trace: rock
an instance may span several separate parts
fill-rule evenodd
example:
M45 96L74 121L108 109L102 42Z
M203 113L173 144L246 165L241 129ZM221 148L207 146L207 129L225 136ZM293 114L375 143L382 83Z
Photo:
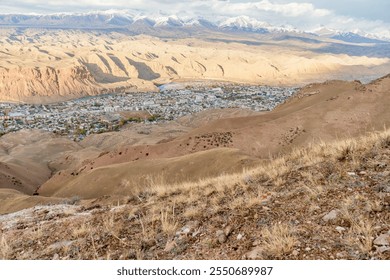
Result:
M141 243L141 248L144 250L148 250L154 246L156 245L156 241L153 239L149 239L145 240L142 240Z
M344 232L346 229L343 227L338 226L334 229L336 229L336 231L340 233L340 234Z
M177 243L174 241L170 241L170 242L168 241L164 249L165 252L169 252L172 251L176 246L177 248Z
M191 230L192 229L187 226L186 226L182 228L181 231L182 233L186 234L190 233Z
M195 237L201 233L200 229L199 229L195 231L194 231L191 236L194 237Z
M229 236L232 231L232 227L231 226L227 226L224 230L224 234L227 236Z
M378 203L379 204L376 204L372 205L372 211L377 212L382 212L384 210L383 205Z
M366 186L366 182L365 184L364 182L355 180L356 181L350 182L349 181L346 185L351 188L355 188L364 187Z
M243 237L243 235L242 234L238 234L237 236L237 240L241 240Z
M244 255L245 259L253 260L257 259L262 258L262 249L260 247L256 247L254 248L250 251Z
M387 167L387 163L383 162L377 162L375 167L377 167L374 169L379 170L383 169Z
M376 251L380 253L384 253L385 252L390 251L390 247L386 246L378 246L380 247L376 247Z
M299 253L297 250L293 250L292 255L296 257L297 255L298 257Z
M321 207L317 205L316 205L312 207L312 211L315 212L321 210Z
M354 172L348 172L346 173L350 176L356 176L356 173Z
M390 234L388 233L384 234L382 234L375 239L373 243L375 244L373 245L384 246L390 246Z
M56 252L56 255L55 253L52 259L53 260L59 260L59 256Z
M226 242L227 240L227 236L226 236L224 231L220 230L219 229L216 233L216 236L219 243L221 243L221 244Z
M336 258L341 259L345 258L346 257L346 253L344 252L340 252L336 254Z
M179 237L182 235L186 235L194 233L195 231L199 226L199 222L197 221L190 221L178 231L176 232L176 236Z
M306 251L308 252L312 250L311 249L310 247L306 247L305 250Z
M74 243L74 241L61 241L54 243L51 245L49 247L50 250L57 250L59 249L68 247Z
M337 210L333 210L329 212L329 213L324 216L323 216L322 220L326 222L330 222L336 220L338 217L340 213L340 211L336 209Z
M386 193L390 193L390 185L387 183L381 183L383 184L379 184L374 187L374 190L378 192Z

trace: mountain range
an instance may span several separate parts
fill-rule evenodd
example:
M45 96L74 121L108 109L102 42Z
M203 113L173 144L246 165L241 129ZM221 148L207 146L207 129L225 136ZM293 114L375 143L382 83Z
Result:
M229 32L245 32L261 34L293 32L291 33L305 34L328 38L354 43L382 43L389 42L390 38L380 37L376 35L363 32L359 30L340 30L330 29L323 26L314 30L301 30L289 25L276 26L260 20L246 16L228 17L211 19L207 19L202 17L192 17L184 15L154 14L145 14L135 11L110 11L83 13L68 13L43 15L33 14L6 14L0 15L0 27L56 28L61 29L127 29L137 33L146 33L145 28L157 29L161 28L186 29L209 29L214 31Z

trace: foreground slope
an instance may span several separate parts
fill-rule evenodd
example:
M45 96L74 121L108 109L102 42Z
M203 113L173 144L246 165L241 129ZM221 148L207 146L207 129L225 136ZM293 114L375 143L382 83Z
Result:
M390 132L386 131L358 138L330 143L315 144L305 149L296 149L291 153L243 173L222 176L194 184L164 185L147 190L139 189L137 194L124 197L107 197L89 201L81 201L79 205L40 206L0 217L1 233L0 258L9 259L390 259L390 181Z

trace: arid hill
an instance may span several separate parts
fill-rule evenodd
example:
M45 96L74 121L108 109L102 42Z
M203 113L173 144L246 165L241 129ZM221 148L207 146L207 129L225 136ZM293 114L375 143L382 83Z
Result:
M54 160L66 151L76 152L80 147L74 142L62 137L57 137L51 133L39 131L26 131L4 135L0 139L0 189L15 189L25 194L32 195L38 186L42 184L52 176L57 170L53 167L49 166L50 161Z
M152 188L138 188L134 194L80 201L76 198L65 200L57 205L39 206L10 214L0 216L0 259L312 259L390 259L390 192L389 179L390 135L388 131L326 144L315 144L308 148L297 150L252 169L199 182L173 185L157 185ZM15 210L6 200L6 209ZM40 203L45 202L43 198L35 197ZM8 198L16 195L8 190Z
M352 54L317 51L332 45L333 41L322 40L312 44L293 39L276 40L271 37L260 37L252 35L215 33L203 38L183 39L170 37L162 38L111 32L68 30L23 29L3 28L0 32L0 101L43 103L75 98L82 96L109 92L138 91L157 91L157 85L177 80L216 80L247 83L277 85L297 85L334 78L347 79L382 75L388 71L390 60L384 56L365 56Z
M13 259L215 259L389 259L390 246L389 187L390 145L388 127L390 119L389 104L390 75L365 85L359 82L331 81L308 85L272 112L256 113L244 110L213 110L160 125L136 124L127 126L119 132L90 136L79 143L41 131L21 131L0 137L1 184L0 195L0 258Z
M90 184L91 178L100 178L99 172L106 171L116 175L115 169L120 174L125 174L119 170L128 169L127 175L115 179L109 189L104 191L104 194L112 194L120 192L129 193L121 184L121 178L131 182L132 170L138 166L146 166L150 164L149 172L144 170L139 174L148 177L149 183L157 181L174 183L170 178L175 178L187 161L193 162L188 155L196 155L205 151L222 148L238 150L240 154L253 156L263 160L288 152L297 147L304 147L310 144L330 141L363 135L371 131L377 131L389 126L390 120L390 114L388 107L390 103L389 86L390 75L366 85L356 82L331 81L321 84L313 84L304 88L294 97L271 112L258 114L251 116L219 119L184 133L178 133L177 138L171 139L153 144L140 145L123 142L119 141L123 145L115 145L115 134L109 135L109 143L117 148L105 152L94 158L89 158L78 165L74 162L68 164L69 156L56 158L56 165L64 167L40 187L39 193L43 195L64 194L71 196L70 186L74 189L74 193L87 198L100 196L98 181L90 192L86 194L86 188L81 191L76 190ZM201 171L187 170L186 181L199 180L200 176L190 174L206 174ZM178 156L181 162L176 169L164 167L161 161L166 161L167 166L171 166L170 161ZM212 152L212 158L228 163L228 159L218 152ZM95 135L84 140L90 148L96 140ZM135 175L134 180L135 185L139 185L140 179ZM235 160L230 163L235 166ZM209 166L211 170L216 167ZM217 169L214 174L218 174Z
M316 142L327 142L348 137L354 137L389 126L390 114L388 109L389 99L390 76L385 76L366 85L356 82L331 81L319 84L312 84L303 88L298 94L271 112L254 114L249 111L232 109L207 111L166 124L158 125L137 124L126 127L121 132L92 135L81 142L77 143L67 139L38 131L23 131L6 135L0 138L1 188L15 190L31 196L38 188L41 195L48 196L97 198L102 195L123 194L131 194L133 189L143 185L191 182L252 167L259 160L268 160L272 157L288 152L297 147L303 147ZM97 174L104 172L118 175L114 178L106 179ZM100 189L99 183L91 184L99 178L108 186L104 191ZM208 166L200 162L212 160Z

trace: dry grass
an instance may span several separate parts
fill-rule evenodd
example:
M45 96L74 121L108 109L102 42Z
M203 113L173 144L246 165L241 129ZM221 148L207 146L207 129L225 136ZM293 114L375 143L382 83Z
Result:
M326 159L329 163L329 167L335 176L340 176L347 171L353 171L353 169L359 167L364 156L364 152L369 148L379 146L388 145L390 137L390 129L382 132L372 133L357 139L349 139L337 141L329 143L321 142L318 144L312 144L305 148L296 148L291 153L281 157L272 159L269 163L249 169L248 168L239 173L222 175L214 178L204 178L195 182L186 182L168 185L164 183L163 176L150 181L151 191L160 196L168 196L173 194L178 191L183 193L189 190L187 202L198 200L200 195L203 197L209 195L215 191L221 193L230 188L236 185L245 185L260 178L265 178L273 182L273 185L280 187L285 184L285 175L298 168L314 166L322 162ZM300 171L301 176L308 182L308 187L315 186L319 187L313 191L313 196L317 196L322 192L322 188L318 182L323 179L315 174L308 172ZM348 160L350 170L340 170L336 163L344 160Z
M87 236L92 230L91 226L86 222L84 222L79 225L79 226L74 228L72 231L72 236L76 238L82 238Z
M202 212L202 209L198 207L188 207L183 214L184 217L188 219L195 219L201 216Z
M170 235L174 234L178 226L178 222L175 219L175 208L173 205L172 209L163 209L161 212L161 227L163 232L169 235Z
M275 224L270 227L266 228L261 231L261 235L263 239L263 248L266 255L272 258L282 258L284 254L290 253L293 249L297 242L297 238L294 235L293 229L289 225L285 224Z
M373 237L373 227L371 221L366 218L362 217L357 222L353 223L350 229L349 235L348 239L347 239L350 246L357 246L361 253L365 254L369 254L370 253L372 249Z
M0 239L0 259L8 259L11 254L11 248L8 243L6 236L3 234L1 234Z

